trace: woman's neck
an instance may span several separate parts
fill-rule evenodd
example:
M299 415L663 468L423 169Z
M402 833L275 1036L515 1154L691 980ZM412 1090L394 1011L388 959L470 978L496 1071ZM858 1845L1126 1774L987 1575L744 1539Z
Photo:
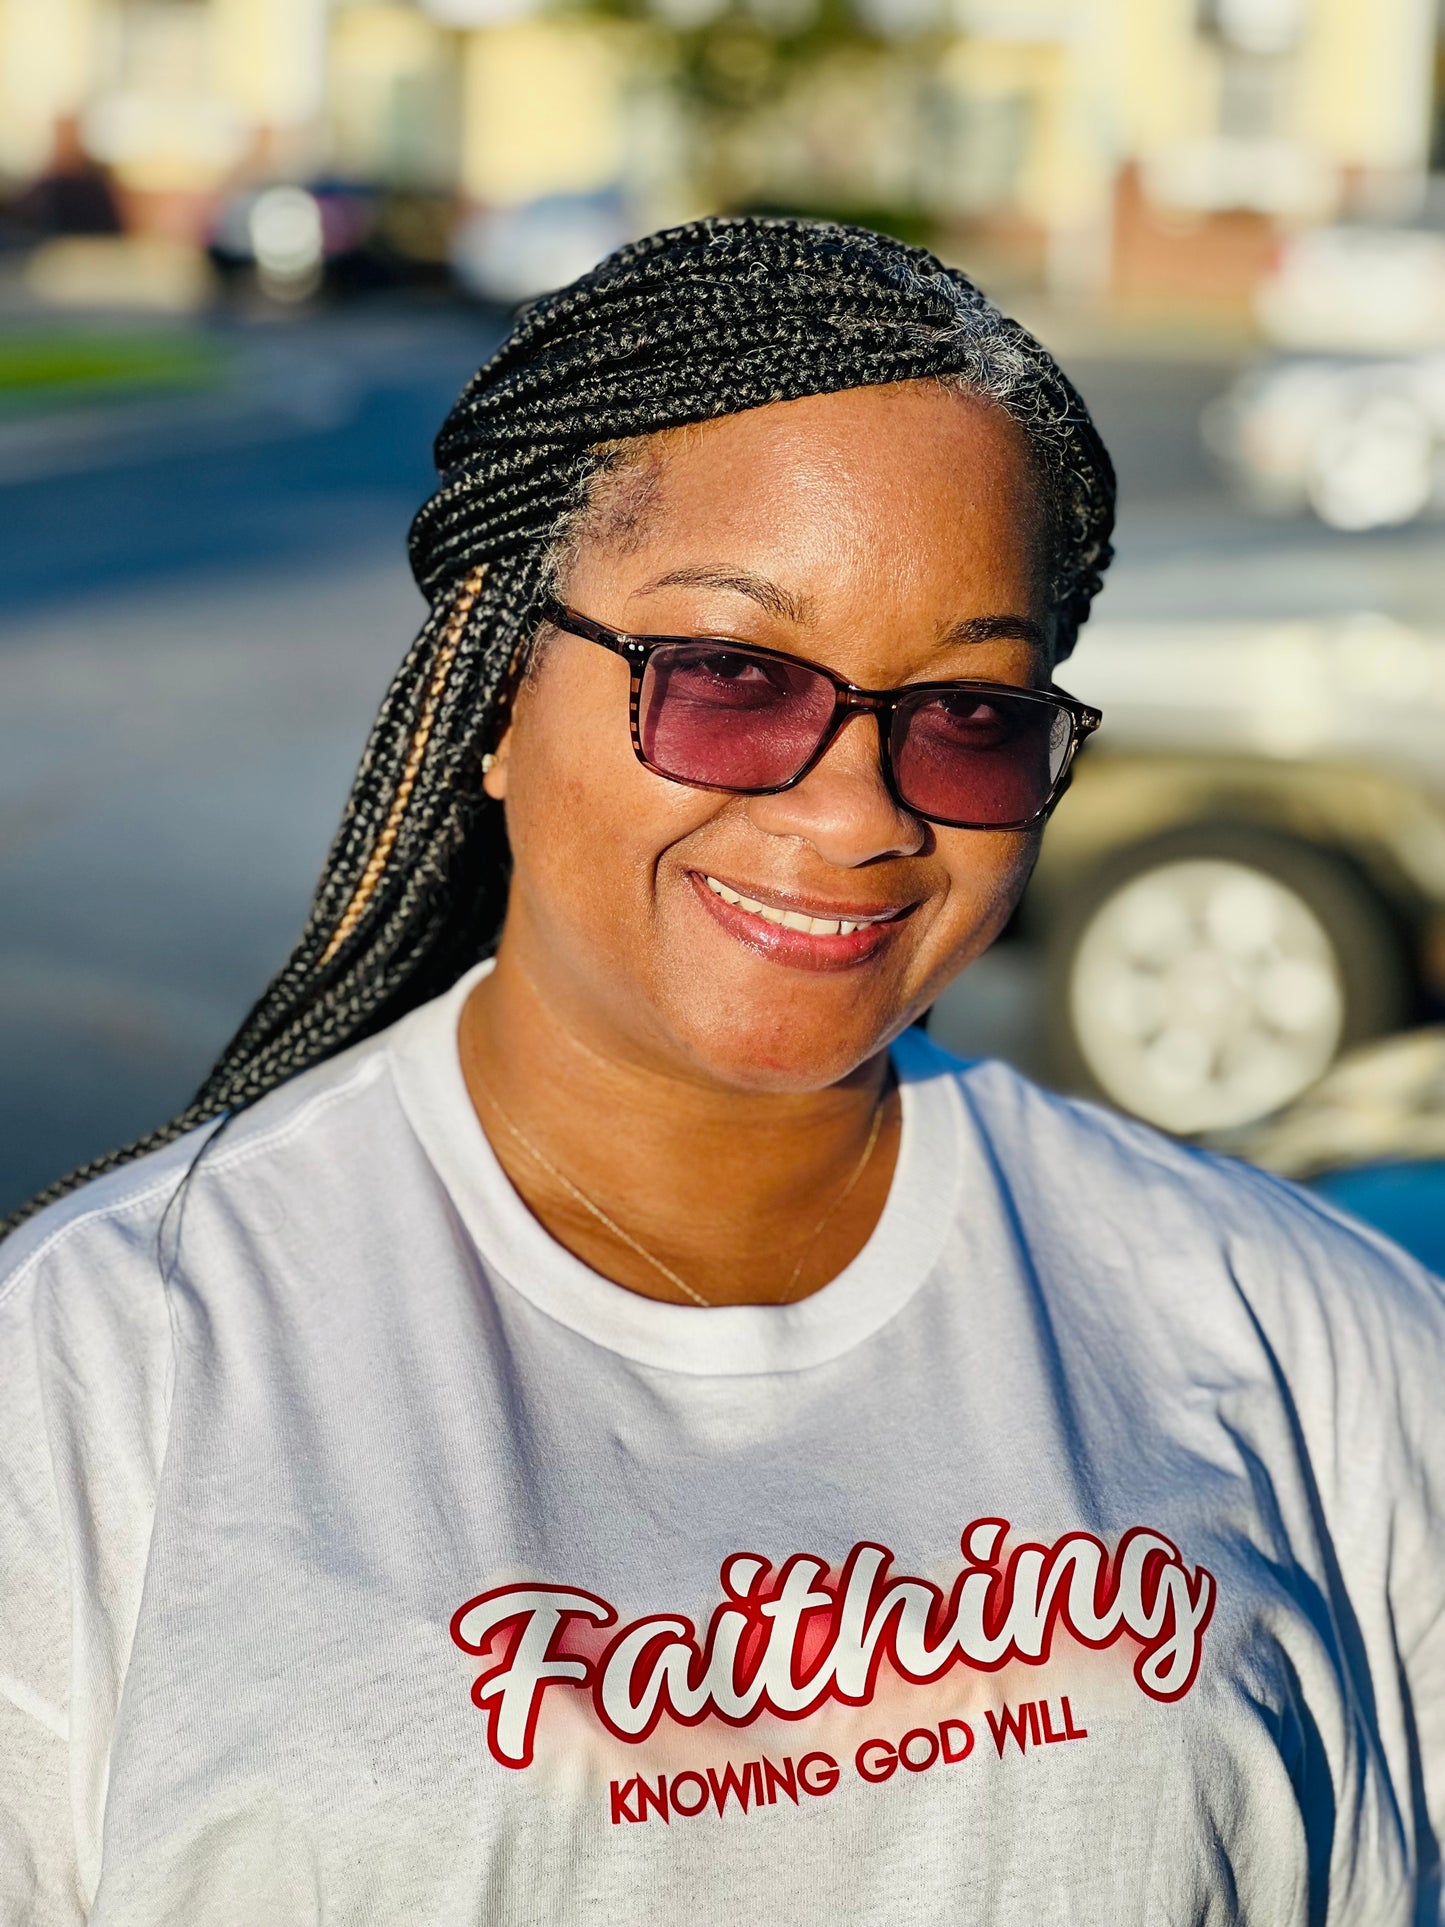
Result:
M886 1200L898 1149L900 1107L884 1051L843 1082L815 1092L782 1094L732 1090L668 1069L542 990L519 957L504 944L495 969L474 988L463 1010L459 1032L461 1063L472 1102L502 1167L530 1210L557 1241L606 1277L647 1297L712 1305L783 1302L806 1296L836 1276L866 1243Z

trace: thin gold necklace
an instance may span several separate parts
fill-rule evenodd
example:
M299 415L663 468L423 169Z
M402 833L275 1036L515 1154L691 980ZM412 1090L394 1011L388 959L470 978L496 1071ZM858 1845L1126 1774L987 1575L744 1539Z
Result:
M473 1067L471 1080L488 1101L502 1125L523 1151L602 1226L667 1280L682 1295L701 1308L716 1308L715 1302L699 1292L622 1227L564 1173L525 1135ZM844 1186L830 1204L809 1235L777 1303L789 1303L807 1259L821 1233L855 1188L871 1159L880 1134L886 1097L886 1087L876 1103L866 1145Z

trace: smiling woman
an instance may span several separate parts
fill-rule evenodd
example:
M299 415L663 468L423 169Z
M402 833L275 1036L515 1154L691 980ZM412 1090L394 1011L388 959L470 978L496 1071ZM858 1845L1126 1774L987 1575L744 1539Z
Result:
M1444 1462L1431 1416L1445 1360L1445 1317L1435 1281L1296 1191L932 1048L916 1022L1008 921L1095 713L1053 683L1108 562L1113 475L1081 401L1042 348L931 257L858 230L750 219L704 222L641 241L534 308L463 394L437 441L442 484L413 525L412 559L433 611L383 706L302 939L183 1118L42 1199L5 1247L0 1301L0 1919L45 1923L726 1923L1421 1922L1435 1904L1445 1773Z
M1050 607L1036 486L1026 438L998 405L916 380L776 403L714 422L653 454L646 519L615 535L606 496L629 482L613 470L593 506L598 532L577 544L484 784L505 805L515 876L495 971L477 985L462 1014L462 1061L484 1119L506 1105L525 1137L502 1133L498 1153L519 1193L571 1249L634 1290L716 1304L764 1300L835 1275L862 1246L880 1213L896 1156L899 1110L882 1047L997 935L1020 895L1058 779L1046 755L1054 716L1073 720L1048 692ZM532 1137L589 1198L616 1200L634 1189L633 1159L650 1173L625 1218L627 1242L536 1161ZM597 1136L589 1101L558 1106L548 1093L587 1091L629 1117L627 1141ZM876 1138L868 1168L830 1213L841 1178ZM987 813L1003 788L1008 807L964 831L941 820ZM891 691L854 711L846 692ZM1023 708L1040 712L1042 731L1014 720ZM899 774L926 792L910 809ZM709 1208L721 1185L733 1209Z

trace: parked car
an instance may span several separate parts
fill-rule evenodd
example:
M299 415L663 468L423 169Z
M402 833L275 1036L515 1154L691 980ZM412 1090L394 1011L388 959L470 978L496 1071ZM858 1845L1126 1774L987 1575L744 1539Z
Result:
M1288 239L1255 295L1258 319L1277 356L1243 372L1202 416L1203 437L1237 491L1256 510L1272 515L1311 511L1329 526L1352 531L1403 524L1445 510L1445 235L1428 228L1359 224L1310 229Z
M1235 1148L1255 1163L1309 1183L1331 1201L1373 1225L1445 1276L1445 1027L1434 1027L1380 1042L1348 1056L1308 1094L1270 1123L1240 1136Z
M613 191L550 194L517 206L478 209L457 226L451 249L452 271L460 287L477 301L510 309L540 294L570 282L637 233L635 220L622 197Z
M1423 1019L1445 993L1445 632L1427 635L1377 616L1337 621L1159 626L1103 621L1081 641L1068 686L1104 710L1106 723L1050 827L1020 923L1047 955L1048 1074L1067 1087L1091 1091L1167 1130L1194 1137L1228 1133L1282 1110L1322 1077L1345 1049Z
M1297 351L1389 356L1445 347L1445 235L1425 219L1413 226L1357 222L1302 230L1284 240L1274 264L1255 290L1256 314L1265 337L1279 348Z
M1311 513L1329 526L1350 532L1399 525L1445 512L1445 349L1397 357L1309 356L1275 360L1245 371L1204 413L1201 432L1237 493L1261 514Z
M212 264L225 284L253 287L277 302L297 302L323 292L329 295L363 294L381 288L444 280L454 212L449 197L396 191L349 180L318 179L305 184L285 181L241 189L224 199L213 221L207 248Z

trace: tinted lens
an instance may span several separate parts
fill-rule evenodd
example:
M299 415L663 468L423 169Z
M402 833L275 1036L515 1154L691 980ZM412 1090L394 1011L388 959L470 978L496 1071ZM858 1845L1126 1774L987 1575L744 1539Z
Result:
M808 667L715 642L664 644L653 651L644 674L638 715L643 754L654 769L682 781L746 791L762 791L788 784L815 751L834 712L834 690L828 679Z
M992 827L1020 824L1038 815L1046 805L1067 758L1072 735L1070 712L1045 697L1003 695L964 689L903 699L894 714L891 748L896 785L907 806L926 818L955 826Z

